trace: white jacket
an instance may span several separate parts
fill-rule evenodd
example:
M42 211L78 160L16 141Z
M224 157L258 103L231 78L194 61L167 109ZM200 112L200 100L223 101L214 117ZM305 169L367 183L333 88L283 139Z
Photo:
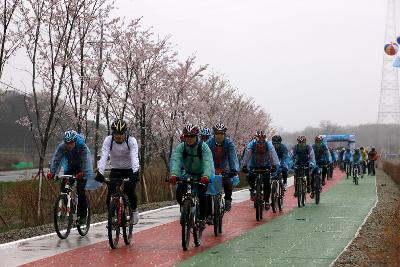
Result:
M110 152L112 137L111 135L106 137L103 143L102 149L102 153L101 158L98 165L99 172L103 175L106 167L108 156L110 156L111 164L111 169L132 169L136 173L139 169L138 147L136 139L130 136L128 138L129 149L126 141L120 144L113 142L112 150Z

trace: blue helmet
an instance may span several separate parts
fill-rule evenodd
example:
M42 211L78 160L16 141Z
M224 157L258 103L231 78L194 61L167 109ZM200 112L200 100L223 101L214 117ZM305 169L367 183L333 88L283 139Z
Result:
M76 141L78 135L76 131L72 130L69 130L64 133L64 140L66 143L70 143Z
M205 127L206 128L202 128L200 132L200 135L207 136L211 136L211 131L210 129Z

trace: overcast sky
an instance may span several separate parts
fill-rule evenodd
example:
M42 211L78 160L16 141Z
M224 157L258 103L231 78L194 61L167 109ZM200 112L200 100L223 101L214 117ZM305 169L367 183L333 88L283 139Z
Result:
M171 42L175 44L180 58L183 59L195 53L199 64L209 64L211 70L224 74L239 91L252 97L272 115L274 125L288 131L300 130L307 126L317 126L321 120L328 120L341 125L354 125L377 121L379 94L381 79L386 11L386 0L380 0L195 0L117 0L114 15L131 19L141 17L144 28L153 27L154 32L162 36L171 35ZM23 89L22 81L27 74L14 68L26 65L21 58L27 60L25 55L19 54L11 62L10 68L5 72L4 80Z
M384 34L386 13L386 1L382 0L208 0L117 0L116 4L119 10L114 13L129 18L143 17L142 25L146 27L152 26L155 32L161 35L172 35L171 41L176 44L182 59L196 52L199 64L209 64L213 70L224 73L234 86L247 95L251 96L271 114L275 125L289 131L301 129L308 125L317 126L321 120L330 120L339 124L355 124L376 122L381 78Z

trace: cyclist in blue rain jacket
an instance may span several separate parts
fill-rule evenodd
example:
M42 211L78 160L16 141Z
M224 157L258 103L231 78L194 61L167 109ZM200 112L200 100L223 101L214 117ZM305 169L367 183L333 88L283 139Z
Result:
M292 147L292 158L294 166L295 171L298 166L308 166L309 170L306 174L307 180L307 193L310 193L312 184L310 179L310 169L313 170L316 166L315 157L313 149L311 145L307 145L306 140L306 136L298 136L297 140L298 144ZM294 196L297 197L296 191L295 189Z
M359 148L355 148L354 153L352 158L352 162L353 166L357 166L359 174L361 175L363 173L362 166L363 161L362 154Z
M242 164L242 172L247 173L250 171L248 178L249 183L250 187L250 197L253 202L255 199L255 182L256 176L250 170L257 169L271 169L271 174L264 177L264 195L265 209L269 210L270 206L269 202L270 194L270 175L274 173L280 168L280 164L278 156L272 143L266 140L266 136L265 132L261 130L257 132L255 136L255 140L251 141L247 146L246 150Z
M351 171L353 158L353 154L350 149L351 148L347 148L343 154L342 161L344 164L344 170L346 170L346 166L349 165L350 167L350 173Z
M85 143L84 137L73 130L69 130L65 132L63 142L58 145L50 163L50 171L47 175L47 179L52 180L59 172L62 166L65 175L74 175L76 178L76 184L78 199L78 207L77 214L79 223L83 224L86 220L87 200L85 193L85 189L92 190L99 188L101 184L96 182L94 178L91 153L88 147ZM64 190L65 183L61 183L61 191Z
M314 151L317 166L318 166L320 170L315 170L318 171L322 171L322 185L325 185L325 179L328 173L328 166L326 165L330 165L332 161L331 154L327 146L323 141L323 137L321 135L317 135L315 138L315 144L312 146ZM313 197L313 193L312 191L311 198ZM313 173L314 176L317 173Z
M288 170L291 164L291 161L287 147L282 143L282 139L280 135L276 135L272 137L272 143L274 147L280 161L280 170L282 175L283 181L283 188L285 192L287 190L287 186Z
M234 144L230 139L226 137L226 133L227 129L224 124L218 124L213 127L213 132L214 136L209 139L207 143L212 153L213 157L215 172L216 175L220 175L224 172L228 174L225 178L224 176L223 184L225 196L225 207L226 211L231 211L232 194L233 186L231 178L237 175L239 171L239 163L237 155L236 148Z

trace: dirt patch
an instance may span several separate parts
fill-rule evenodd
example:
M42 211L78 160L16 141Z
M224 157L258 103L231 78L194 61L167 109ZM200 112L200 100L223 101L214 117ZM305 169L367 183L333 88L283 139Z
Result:
M394 182L391 178L380 169L377 169L377 181L378 203L361 229L358 235L349 246L346 251L344 251L333 265L334 267L351 266L400 266L400 186Z

